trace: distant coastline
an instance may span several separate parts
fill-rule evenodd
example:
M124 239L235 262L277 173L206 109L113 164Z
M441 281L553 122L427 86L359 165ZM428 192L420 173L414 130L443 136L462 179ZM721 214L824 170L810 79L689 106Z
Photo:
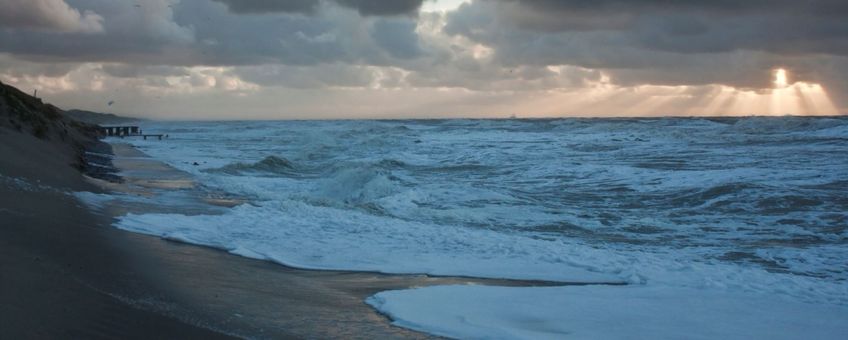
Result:
M100 125L120 124L138 122L146 121L146 119L121 116L111 113L103 113L83 110L75 109L64 111L65 115L75 120L86 123Z

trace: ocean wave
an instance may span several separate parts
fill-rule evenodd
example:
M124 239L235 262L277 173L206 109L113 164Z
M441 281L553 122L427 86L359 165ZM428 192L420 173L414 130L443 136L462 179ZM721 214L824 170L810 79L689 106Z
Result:
M298 239L284 246L312 245L318 249L293 249L290 255L305 262L316 261L325 267L347 268L346 259L322 249L332 236L343 250L352 237L358 252L347 252L345 256L356 257L361 252L373 255L360 268L381 270L445 272L442 263L420 263L421 257L444 253L464 274L498 274L492 267L475 272L473 261L465 260L481 254L494 259L514 259L514 277L530 277L524 265L543 263L553 272L577 255L550 256L568 249L597 249L621 255L613 264L602 255L577 262L591 263L592 271L640 281L675 283L679 280L701 280L717 286L751 285L793 295L804 295L848 278L848 272L835 254L844 254L848 240L848 118L771 118L611 119L364 121L239 123L259 129L229 129L229 123L161 125L163 131L191 130L167 142L132 141L153 155L201 177L202 182L258 200L257 207L243 207L231 216L184 217L186 224L196 224L190 239L233 243L244 218L255 218L256 238L270 255L283 248L277 241ZM169 215L156 218L133 218L125 220L154 234L174 227ZM380 263L384 252L417 249L387 266ZM490 235L479 240L445 239L442 235ZM831 292L830 298L848 299L845 289ZM206 235L209 226L221 226L222 235ZM535 240L524 248L510 246L527 238ZM803 288L784 284L796 280L806 282ZM714 275L718 267L729 276ZM198 160L201 166L194 166L185 160Z
M382 211L378 200L398 192L402 185L400 179L384 168L379 163L354 166L336 166L316 180L314 189L307 196L312 200L322 200L326 202L338 203Z
M296 174L298 172L298 168L294 163L283 157L271 156L267 156L261 160L253 163L249 163L237 162L226 165L222 167L204 170L207 172L212 173L221 173L233 175L239 175L247 173L254 174L258 172L262 173L284 175Z
M778 134L816 131L834 128L836 126L844 126L848 125L848 120L841 118L791 117L753 117L744 119L738 119L728 131L735 133L758 134Z

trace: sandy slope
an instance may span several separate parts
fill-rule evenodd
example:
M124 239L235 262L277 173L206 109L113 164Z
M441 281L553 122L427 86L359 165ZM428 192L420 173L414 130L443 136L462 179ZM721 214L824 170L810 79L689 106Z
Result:
M61 110L23 93L12 87L0 83L0 339L31 338L118 338L167 337L171 338L224 337L217 333L146 310L121 297L122 292L143 290L145 282L132 276L133 270L122 250L116 245L107 223L86 211L67 191L98 190L85 181L80 170L86 170L85 149L100 151L108 150L108 146L97 141L93 126L76 122L63 116Z

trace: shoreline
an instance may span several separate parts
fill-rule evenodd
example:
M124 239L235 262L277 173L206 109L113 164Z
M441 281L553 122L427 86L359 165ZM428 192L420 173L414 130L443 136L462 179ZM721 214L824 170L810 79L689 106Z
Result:
M169 293L168 301L174 302L170 310L164 309L159 312L188 315L207 324L216 324L225 330L245 337L308 337L433 338L439 337L394 326L391 319L365 303L367 298L379 292L437 285L552 286L573 285L568 283L536 280L512 280L408 274L391 274L357 271L301 269L271 261L240 256L221 249L122 230L110 225L112 229L125 235L138 262L144 263L145 275L155 277L157 289ZM155 196L164 192L181 192L212 210L229 207L231 202L246 202L239 198L231 198L222 205L199 196L205 193L192 180L191 176L150 157L128 144L111 144L115 150L114 165L126 175L124 184L107 184L105 190ZM103 216L112 219L134 209L147 211L149 207L120 206L110 207L97 208Z
M121 234L108 227L107 221L96 215L70 193L82 191L103 192L86 180L86 175L112 180L109 164L99 155L110 147L98 140L95 126L68 118L62 110L24 93L13 87L0 83L0 205L0 338L216 338L232 338L197 322L189 322L149 311L126 297L151 297L157 293L147 288L151 278L138 276L126 250L121 247Z

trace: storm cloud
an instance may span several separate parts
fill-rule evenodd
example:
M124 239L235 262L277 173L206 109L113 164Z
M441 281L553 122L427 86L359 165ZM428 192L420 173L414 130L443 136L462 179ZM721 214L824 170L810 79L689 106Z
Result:
M768 86L768 73L777 66L791 68L800 80L823 81L828 76L813 69L810 60L824 56L840 59L848 54L848 8L844 1L674 1L652 0L648 1L508 0L483 0L464 6L450 15L445 30L448 34L462 36L493 48L498 61L507 65L538 64L567 64L598 69L610 69L622 82L678 85L716 83L747 87Z
M684 53L726 52L738 49L761 50L784 53L828 53L845 55L848 51L848 23L844 18L848 17L848 2L837 0L808 0L694 1L642 0L631 1L611 0L588 1L574 0L497 0L496 14L524 29L542 32L562 32L588 30L599 30L628 31L627 41L654 49ZM484 0L478 5L487 6L482 2L494 2Z
M0 27L33 29L47 31L96 33L103 30L102 22L103 18L95 12L87 11L82 12L70 6L62 0L5 0L0 2Z
M593 87L684 86L727 86L760 93L771 89L774 69L786 68L792 81L822 84L844 108L848 103L848 19L848 2L831 0L791 1L784 0L718 1L624 0L471 0L447 12L428 12L429 0L378 1L374 0L151 0L129 1L99 0L0 0L0 76L35 86L48 81L52 89L74 88L134 86L157 93L194 93L200 91L234 91L244 96L250 91L297 90L388 90L455 89L461 93L486 93L475 98L490 98L491 92L538 98L557 91L576 91ZM88 77L97 80L75 85L68 83Z

